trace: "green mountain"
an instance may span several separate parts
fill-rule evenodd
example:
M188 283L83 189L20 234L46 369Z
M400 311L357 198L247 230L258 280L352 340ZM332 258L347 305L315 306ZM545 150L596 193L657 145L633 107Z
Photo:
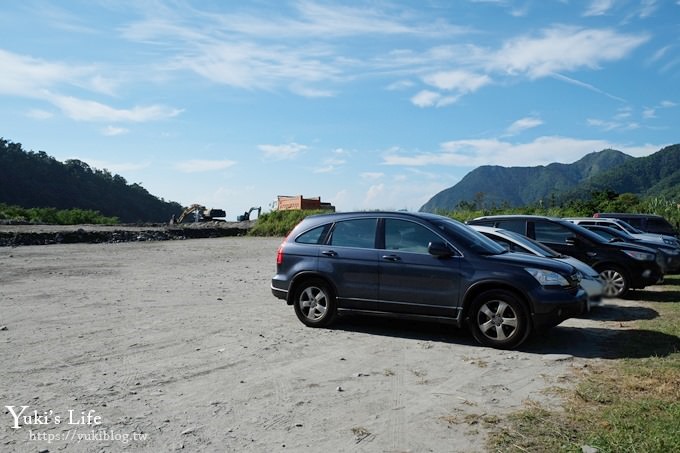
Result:
M670 199L680 199L680 144L675 144L664 148L649 156L631 159L621 165L598 173L578 187L574 188L566 193L565 196L582 198L594 191L609 190L619 193L631 193L646 197L660 196Z
M571 164L552 163L546 166L522 167L482 166L470 172L457 184L440 192L431 198L420 210L425 212L450 211L455 209L460 203L473 202L485 207L507 205L512 207L529 205L540 200L547 200L572 190L586 181L604 172L618 167L636 159L619 151L609 149L591 153Z
M154 196L137 183L130 184L121 176L112 174L106 170L91 169L87 163L77 160L67 160L64 164L43 152L24 151L20 143L12 143L0 137L0 203L28 208L47 207L61 209L81 209L98 211L108 217L118 217L123 223L144 222L167 222L173 214L178 215L183 209L181 205L175 202L168 202Z

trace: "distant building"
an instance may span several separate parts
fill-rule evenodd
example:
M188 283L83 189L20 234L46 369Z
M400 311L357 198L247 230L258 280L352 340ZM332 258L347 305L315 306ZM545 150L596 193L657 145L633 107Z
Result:
M277 210L319 210L319 209L335 211L335 207L329 203L321 201L320 197L309 198L305 198L301 195L295 196L285 196L279 195L277 198Z

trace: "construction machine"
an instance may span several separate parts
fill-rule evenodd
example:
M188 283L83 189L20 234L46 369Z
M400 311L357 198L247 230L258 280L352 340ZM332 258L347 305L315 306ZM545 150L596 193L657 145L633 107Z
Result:
M193 204L186 208L174 222L175 223L182 223L186 217L192 214L194 215L194 222L223 221L226 214L224 210L220 209L207 209L205 206L197 204Z
M253 211L257 211L257 215L259 219L261 211L261 207L251 207L249 211L245 212L243 213L245 214L237 216L237 221L246 221L250 220L250 215Z

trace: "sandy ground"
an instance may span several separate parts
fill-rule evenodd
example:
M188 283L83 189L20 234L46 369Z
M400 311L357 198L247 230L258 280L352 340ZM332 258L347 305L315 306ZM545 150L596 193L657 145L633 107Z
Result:
M440 452L485 451L487 428L532 400L548 404L557 402L548 389L573 385L575 370L607 357L607 340L617 329L625 328L616 303L598 309L591 319L574 319L529 342L518 351L499 351L478 346L468 333L447 326L361 318L343 318L330 329L309 329L298 322L292 308L272 296L269 288L279 238L233 237L182 241L106 244L79 244L0 248L0 452L106 451L401 452Z

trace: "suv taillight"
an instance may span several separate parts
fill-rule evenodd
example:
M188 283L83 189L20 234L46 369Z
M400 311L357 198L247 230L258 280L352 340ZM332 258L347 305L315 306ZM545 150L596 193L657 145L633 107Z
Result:
M277 248L276 263L277 265L281 265L283 262L283 255L284 257L283 250L283 244L282 244Z

